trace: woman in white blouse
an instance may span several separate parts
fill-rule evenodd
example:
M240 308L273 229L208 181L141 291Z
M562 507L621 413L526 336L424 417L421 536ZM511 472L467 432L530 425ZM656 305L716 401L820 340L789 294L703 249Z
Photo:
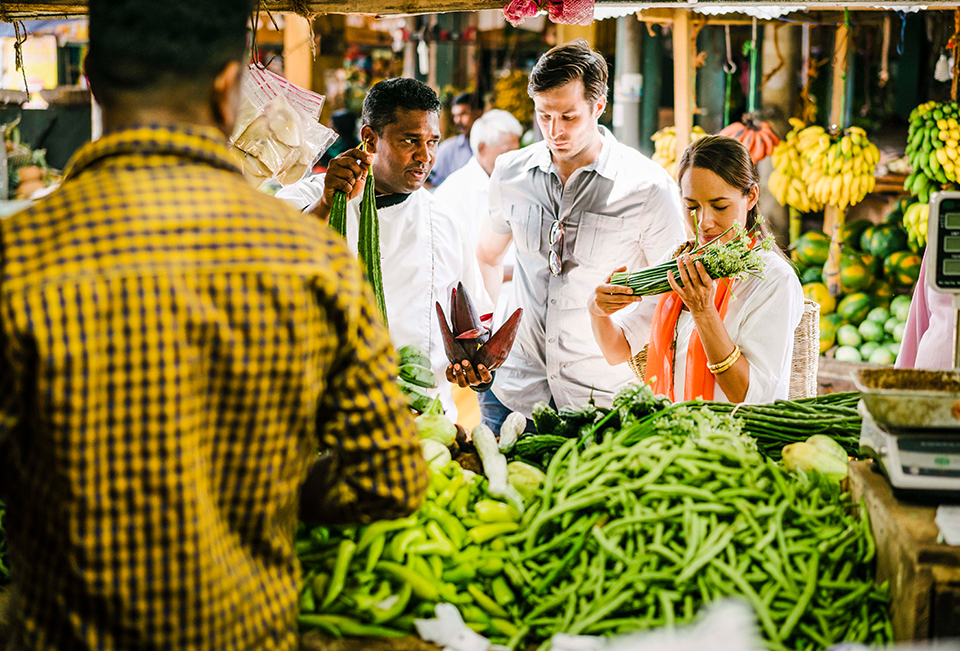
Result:
M693 241L676 253L683 288L670 276L672 292L656 297L633 296L629 288L605 284L598 287L588 303L594 335L609 364L623 364L648 342L646 378L656 392L676 401L697 399L759 403L787 397L792 359L794 332L802 317L803 294L795 272L779 251L761 251L766 267L762 279L751 276L741 280L712 280L700 262L693 263L689 254ZM763 232L763 224L757 224L757 205L760 193L758 173L745 147L738 141L724 136L709 136L696 141L685 150L677 169L682 196L700 245L715 239L734 224ZM643 300L658 300L652 323L631 305Z

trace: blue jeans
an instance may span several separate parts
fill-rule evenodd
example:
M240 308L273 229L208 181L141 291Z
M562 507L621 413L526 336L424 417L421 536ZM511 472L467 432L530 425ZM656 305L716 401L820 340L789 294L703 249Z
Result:
M478 393L478 398L480 407L482 423L492 430L495 435L499 438L501 427L506 418L513 411L500 402L494 394L492 389L484 392ZM535 425L531 419L527 417L527 423L524 431L527 433L536 433ZM551 397L550 405L555 408L555 403Z

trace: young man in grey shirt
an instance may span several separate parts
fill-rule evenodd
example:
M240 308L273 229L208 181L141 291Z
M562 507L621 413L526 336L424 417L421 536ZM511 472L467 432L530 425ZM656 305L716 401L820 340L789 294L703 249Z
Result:
M626 364L611 366L604 358L592 334L587 302L596 288L619 265L635 270L655 263L685 240L679 189L663 168L620 142L597 122L606 105L608 69L605 60L581 39L554 48L541 57L530 76L529 91L545 141L499 157L490 179L490 216L482 227L476 252L488 291L496 302L502 278L500 266L511 241L516 243L517 263L507 313L521 306L525 310L511 355L497 373L491 390L479 394L483 421L496 432L509 411L519 411L529 418L534 404L541 400L560 407L586 404L591 397L608 408L616 391L636 379ZM477 384L481 378L454 365L453 374L461 385ZM632 309L649 311L651 321L656 301L638 302Z

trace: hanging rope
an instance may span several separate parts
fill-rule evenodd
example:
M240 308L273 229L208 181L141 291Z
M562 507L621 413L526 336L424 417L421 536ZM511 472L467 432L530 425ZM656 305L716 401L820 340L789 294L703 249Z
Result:
M730 25L725 25L726 62L724 63L723 68L726 74L725 96L724 111L724 127L730 124L731 93L733 82L733 76L737 69L732 56Z
M774 68L764 75L761 85L761 89L765 87L768 82L778 73L782 70L785 65L785 60L781 52L779 45L779 32L783 24L778 22L774 27L774 35L773 42L776 55L778 59L778 63Z
M891 20L889 15L885 15L883 22L883 38L881 62L881 69L879 75L879 87L883 89L889 80L889 55L891 32Z
M903 47L905 35L906 19L906 11L897 11L901 21L900 28L900 35L897 47L897 51L898 55L902 55L903 51Z
M752 18L752 33L751 40L745 47L749 52L750 65L749 84L749 94L747 100L747 113L752 116L755 111L756 89L757 43L757 17Z
M16 67L22 74L24 85L24 90L29 97L30 94L29 87L23 59L23 45L26 41L28 36L26 29L22 21L18 21L13 22L15 33L15 41L14 45L15 53L15 63Z

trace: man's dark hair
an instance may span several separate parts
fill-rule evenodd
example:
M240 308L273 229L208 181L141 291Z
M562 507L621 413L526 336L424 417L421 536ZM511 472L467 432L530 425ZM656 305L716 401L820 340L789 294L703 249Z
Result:
M86 72L96 91L108 101L117 92L145 91L181 86L180 93L190 93L193 86L212 82L229 62L242 61L247 45L247 25L252 9L252 0L89 0L89 50L86 62Z
M608 68L604 57L599 53L592 50L585 39L577 39L568 43L554 47L539 59L530 75L528 87L528 93L532 98L534 94L561 87L576 80L582 81L585 91L585 98L589 101L596 101L607 95Z
M478 109L479 105L476 93L466 92L460 94L455 97L452 103L452 106L465 105L473 109Z
M396 109L432 112L439 115L441 108L441 103L437 95L431 88L419 81L407 78L394 78L378 82L369 90L363 103L362 114L362 124L371 127L378 135L382 135L384 128L396 120Z

